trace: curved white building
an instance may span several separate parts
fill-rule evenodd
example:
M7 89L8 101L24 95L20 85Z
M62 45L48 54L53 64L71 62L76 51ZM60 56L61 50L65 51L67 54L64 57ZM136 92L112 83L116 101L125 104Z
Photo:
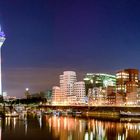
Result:
M60 77L60 85L61 93L64 95L65 99L65 100L69 98L69 97L74 95L74 84L77 80L76 76L76 72L72 71L64 71L62 76L61 74Z

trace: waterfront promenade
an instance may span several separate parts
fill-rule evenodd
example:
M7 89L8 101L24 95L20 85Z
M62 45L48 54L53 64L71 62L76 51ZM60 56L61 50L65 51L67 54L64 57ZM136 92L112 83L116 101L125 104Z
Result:
M74 106L66 105L36 105L32 106L30 105L26 106L25 104L26 111L27 110L29 109L30 111L35 110L41 110L47 112L55 110L60 110L66 112L69 110L73 112L81 112L83 116L99 116L99 115L103 116L107 116L111 115L114 116L118 116L120 115L120 111L128 112L126 111L132 112L136 112L140 113L140 106L117 106L113 105L115 106L108 105L104 106L98 105L99 106L78 105L72 105ZM5 112L10 111L11 106L5 106ZM2 107L0 111L1 113L2 115L4 111ZM16 109L13 105L13 109L15 108L15 111Z
M37 107L45 109L50 109L54 110L61 109L63 110L70 109L78 111L87 112L87 111L94 112L113 112L111 113L115 112L126 111L136 112L140 112L140 106L119 106L113 105L115 106L111 105L113 106L109 105L103 106L90 106L86 105L88 106L74 105L73 106L65 105L61 106L63 105L40 105Z

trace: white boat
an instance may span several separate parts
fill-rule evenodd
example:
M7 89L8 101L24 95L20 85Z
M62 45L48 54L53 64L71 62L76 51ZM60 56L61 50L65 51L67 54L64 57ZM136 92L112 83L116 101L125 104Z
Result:
M72 112L72 115L75 116L81 116L82 114L83 113L79 111L76 111Z
M134 112L126 111L128 112L122 111L120 111L120 116L131 117L140 117L140 112Z

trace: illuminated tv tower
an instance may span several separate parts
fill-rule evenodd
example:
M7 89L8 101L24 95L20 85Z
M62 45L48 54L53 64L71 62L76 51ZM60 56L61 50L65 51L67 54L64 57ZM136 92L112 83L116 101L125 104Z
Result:
M5 34L4 33L1 29L1 25L0 27L0 95L2 95L2 77L1 64L1 48L6 38L5 39Z

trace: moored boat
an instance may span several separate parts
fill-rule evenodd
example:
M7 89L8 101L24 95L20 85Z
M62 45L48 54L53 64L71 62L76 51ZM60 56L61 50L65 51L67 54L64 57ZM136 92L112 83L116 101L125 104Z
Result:
M76 111L72 112L72 115L75 116L81 116L82 114L83 113L79 111Z
M128 112L122 111L120 111L120 116L131 117L140 117L140 112L134 112L126 111Z

